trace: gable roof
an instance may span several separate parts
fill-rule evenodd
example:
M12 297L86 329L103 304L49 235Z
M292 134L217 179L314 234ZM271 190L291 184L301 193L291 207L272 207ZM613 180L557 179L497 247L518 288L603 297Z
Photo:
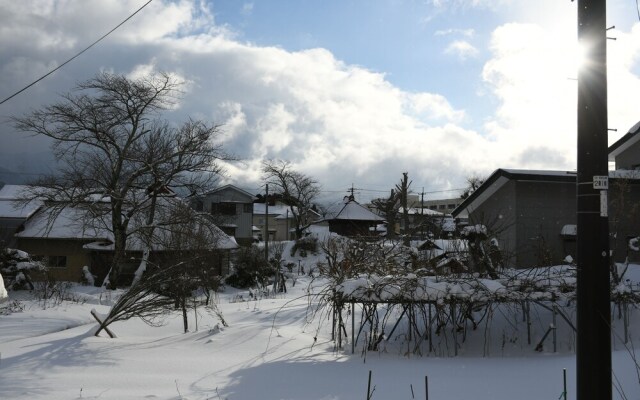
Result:
M21 238L39 238L62 239L95 239L102 239L106 240L112 237L106 230L83 223L86 219L87 215L86 211L77 208L67 207L54 211L50 210L45 207L42 207L23 224L23 229L16 233L15 236Z
M576 183L576 171L540 170L499 169L498 169L491 174L487 180L457 207L451 212L454 217L458 216L465 210L469 211L477 208L492 196L510 180L537 182L557 182Z
M29 187L25 185L5 185L0 188L0 218L25 219L32 215L37 211L41 204L41 201L31 201L26 204L18 204L17 201L23 196L22 193Z
M21 231L14 235L19 238L30 239L61 239L90 241L94 243L84 247L93 250L113 250L113 234L108 228L109 215L97 216L91 216L87 209L69 206L52 209L43 206L32 216L26 220ZM227 235L209 220L209 215L195 212L186 223L178 222L167 223L177 208L181 207L185 210L191 210L181 199L170 197L159 197L156 206L156 223L158 227L154 230L151 248L156 251L162 251L172 248L171 244L174 239L173 233L185 229L191 232L197 232L205 235L212 248L219 249L234 249L238 247L237 243L234 238ZM130 234L127 239L126 249L130 251L140 251L146 248L139 231L146 223L146 218L135 218L130 221Z
M352 199L346 203L336 216L331 219L336 220L341 220L364 221L370 221L381 222L385 220L358 203Z
M212 195L229 190L235 191L236 192L242 195L250 198L250 201L253 201L256 197L256 196L248 192L233 185L229 184L222 186L205 193L205 196Z
M617 156L630 147L640 141L640 135L637 133L640 132L640 122L638 122L622 137L610 146L608 150L608 161L614 161Z

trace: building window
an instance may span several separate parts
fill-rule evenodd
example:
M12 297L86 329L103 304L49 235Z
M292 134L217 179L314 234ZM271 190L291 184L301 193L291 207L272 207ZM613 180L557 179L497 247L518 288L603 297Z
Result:
M228 215L226 216L236 215L237 212L236 203L212 203L211 208L211 214L216 215Z
M448 204L447 208L448 207L450 209L454 209L456 208L456 204Z
M67 265L67 257L65 256L48 256L47 259L47 266L51 268L65 268Z
M445 204L441 204L437 207L442 210L446 209L447 206Z
M250 204L244 204L243 207L243 212L246 213L253 213L253 205L252 203Z

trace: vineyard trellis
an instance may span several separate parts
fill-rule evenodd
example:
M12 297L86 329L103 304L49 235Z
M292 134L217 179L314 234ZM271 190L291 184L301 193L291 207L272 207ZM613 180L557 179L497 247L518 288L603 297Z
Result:
M399 260L393 251L381 250L368 251L359 243L360 248L348 250L349 254L368 254L357 267L353 257L339 261L340 257L330 256L332 262L325 266L321 273L324 283L316 295L319 300L316 311L326 312L331 321L331 337L338 349L344 350L344 343L351 342L351 352L355 353L360 342L363 353L382 350L391 341L402 341L405 354L457 355L462 344L467 340L468 330L478 330L484 324L484 355L488 354L491 323L497 314L508 320L519 318L525 324L527 346L540 351L547 336L553 337L553 348L556 352L556 331L558 319L563 320L571 333L575 334L574 318L576 294L576 265L566 265L528 269L503 269L490 276L475 273L437 274L432 270L422 269L413 270L410 265ZM629 340L630 307L640 303L640 288L629 281L612 285L611 301L624 328L623 339L625 343ZM543 309L552 315L552 319L542 340L534 343L532 326ZM507 309L510 315L504 315Z

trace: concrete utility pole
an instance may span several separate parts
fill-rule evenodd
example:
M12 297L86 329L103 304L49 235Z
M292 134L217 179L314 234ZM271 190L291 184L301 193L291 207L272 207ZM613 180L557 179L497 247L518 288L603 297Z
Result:
M577 213L577 262L578 266L577 289L577 398L581 400L610 400L612 396L612 381L610 311L609 233L607 208L608 170L608 143L606 37L606 0L578 0L578 39L585 55L578 74Z
M265 260L268 264L269 260L269 226L268 222L269 214L268 216L269 202L269 193L268 184L266 184L265 201L265 227L264 244Z

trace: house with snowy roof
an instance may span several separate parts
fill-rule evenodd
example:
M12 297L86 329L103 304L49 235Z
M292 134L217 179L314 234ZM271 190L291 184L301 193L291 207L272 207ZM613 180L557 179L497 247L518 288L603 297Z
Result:
M336 215L327 219L330 231L342 236L353 237L375 237L379 236L387 230L380 227L385 221L382 217L374 213L367 208L355 201L354 196L347 196L344 205Z
M524 267L561 263L568 256L576 258L576 171L498 169L475 191L452 212L453 217L468 215L469 224L481 224L487 227L489 235L497 239L506 265ZM609 160L615 162L616 170L609 172L608 213L614 260L621 262L628 256L633 260L640 260L640 253L630 251L628 244L629 240L640 235L640 149L640 122L609 148Z
M283 241L295 239L295 223L294 212L298 212L297 208L294 208L279 201L273 201L268 204L257 202L253 204L253 223L258 240L263 240L266 236L265 229L268 229L268 237L270 241ZM308 209L304 220L311 222L318 221L321 217L315 210Z
M193 207L198 211L209 213L216 218L218 226L228 235L234 237L237 242L242 245L250 245L253 241L253 203L256 197L252 194L233 185L229 184L208 192L192 201Z
M9 247L14 246L15 242L14 235L19 227L38 209L41 203L37 202L31 202L24 204L20 203L21 194L26 187L25 185L3 185L0 189L0 244L4 247Z
M78 281L83 275L83 267L88 266L92 274L97 277L96 282L100 283L108 274L114 248L113 243L113 234L109 229L108 214L97 215L81 205L74 206L41 206L36 212L29 216L15 235L17 248L27 252L47 265L49 277L59 280ZM160 197L156 209L155 228L149 233L145 218L134 218L130 223L126 249L126 262L122 265L121 284L127 284L140 264L145 250L150 251L149 262L160 264L171 261L173 255L186 252L201 252L214 271L221 275L228 273L230 260L230 252L239 247L234 238L227 235L214 224L214 220L209 215L192 211L188 218L173 218L176 213L183 213L191 209L181 199L173 197Z

